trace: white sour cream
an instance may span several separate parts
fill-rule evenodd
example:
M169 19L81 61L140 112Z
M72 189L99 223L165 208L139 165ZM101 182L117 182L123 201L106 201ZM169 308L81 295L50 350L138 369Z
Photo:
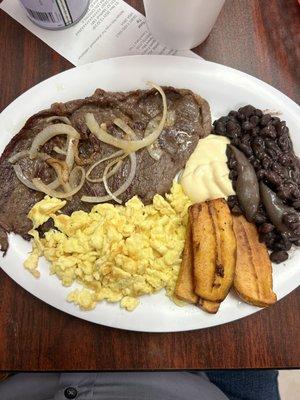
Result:
M233 189L231 180L229 178L229 170L227 164L226 148L228 143L230 142L228 138L212 134L203 139L200 139L196 148L187 162L186 166L180 179L180 182L186 194L194 203L198 203L219 198L226 198L230 195L236 194Z

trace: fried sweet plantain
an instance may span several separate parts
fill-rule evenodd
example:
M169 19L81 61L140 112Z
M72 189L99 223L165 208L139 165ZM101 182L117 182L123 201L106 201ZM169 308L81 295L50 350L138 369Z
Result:
M205 300L200 298L198 302L199 306L205 311L209 313L214 314L219 310L220 304L219 302L214 302L207 300Z
M195 284L195 292L200 298L214 302L222 302L227 295L233 282L236 260L236 239L233 230L233 223L231 214L225 199L217 199L200 204L193 205L189 211L192 228Z
M192 231L190 221L189 222L187 228L186 238L183 253L183 257L178 278L175 290L175 295L181 300L185 301L189 303L196 304L198 301L198 296L194 292L193 262L192 245Z
M175 290L175 294L179 299L187 302L193 304L197 304L205 311L211 313L215 313L218 311L220 304L216 302L211 302L203 299L199 299L197 295L194 292L193 256L192 241L192 231L190 221L189 221L187 229L187 233L181 266Z
M244 216L234 216L233 221L234 231L237 238L237 254L236 271L234 281L234 288L240 297L245 301L255 306L262 307L268 306L276 302L277 298L272 289L272 266L267 249L264 243L259 242L259 238L257 230L254 224L249 223Z

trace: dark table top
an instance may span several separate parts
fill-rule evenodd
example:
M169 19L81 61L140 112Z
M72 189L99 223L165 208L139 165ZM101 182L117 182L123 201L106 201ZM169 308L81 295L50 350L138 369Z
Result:
M157 334L128 332L96 325L65 314L36 299L19 286L0 269L0 370L131 370L156 369L262 368L300 367L300 289L296 290L271 307L239 321L208 329L181 333ZM300 8L296 0L227 0L216 24L209 38L195 50L203 58L233 67L255 76L272 85L296 101L300 101L299 81L299 62ZM0 111L22 93L39 82L61 71L71 68L71 64L12 19L0 11ZM143 12L141 0L127 0L132 5Z

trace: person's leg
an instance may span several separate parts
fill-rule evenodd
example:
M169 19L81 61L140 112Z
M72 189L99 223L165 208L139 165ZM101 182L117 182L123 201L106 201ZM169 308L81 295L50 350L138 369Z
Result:
M54 394L57 392L60 374L58 373L17 373L6 380L0 383L0 400L44 400L53 399Z
M278 388L278 370L221 370L219 371L206 371L206 374L212 383L219 387L230 400L280 400Z

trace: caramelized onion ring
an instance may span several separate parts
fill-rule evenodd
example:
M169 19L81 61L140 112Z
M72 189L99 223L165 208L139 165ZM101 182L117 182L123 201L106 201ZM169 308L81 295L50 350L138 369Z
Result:
M132 182L135 176L136 170L136 154L134 153L129 154L129 155L131 163L131 167L130 172L126 181L122 184L120 188L113 193L111 194L116 198L126 191ZM112 199L112 195L106 195L104 196L83 196L81 199L82 201L90 203L102 203L108 201Z
M40 132L36 135L32 143L29 153L31 159L36 158L38 153L38 149L42 146L48 141L54 137L58 135L67 135L71 139L80 139L80 134L71 126L61 123L57 124L53 124L46 127Z
M54 120L58 120L68 125L71 125L71 122L69 118L64 116L52 116L45 119L46 122L52 122Z
M154 142L159 136L162 131L165 124L167 113L167 102L165 94L161 87L154 84L150 84L161 94L163 103L163 108L162 117L156 129L148 136L140 140L129 140L119 139L111 135L106 131L100 127L92 113L87 113L85 116L86 123L91 132L96 136L99 140L118 148L123 149L127 153L131 153L148 146Z
M39 191L33 183L24 175L20 165L13 165L13 168L17 177L20 181L22 183L29 188L36 191ZM57 178L49 184L47 186L51 189L55 189L59 187L60 185L59 179Z
M89 176L92 172L94 168L103 162L111 159L117 157L121 157L119 156L123 155L123 151L121 150L114 153L109 156L105 157L102 159L97 161L87 170L86 175L86 179L90 182L94 183L101 182L103 181L103 177L101 178L90 178ZM110 176L112 176L111 174Z
M66 150L59 148L61 147L55 146L53 147L53 151L54 151L59 154L62 155L66 156L67 153Z
M52 197L61 198L67 198L72 196L78 192L82 187L84 185L85 177L85 171L83 167L75 167L80 169L82 175L79 183L76 187L71 189L70 191L66 192L57 191L52 189L47 185L42 182L40 178L35 178L33 179L33 183L37 188L39 190L48 195Z

